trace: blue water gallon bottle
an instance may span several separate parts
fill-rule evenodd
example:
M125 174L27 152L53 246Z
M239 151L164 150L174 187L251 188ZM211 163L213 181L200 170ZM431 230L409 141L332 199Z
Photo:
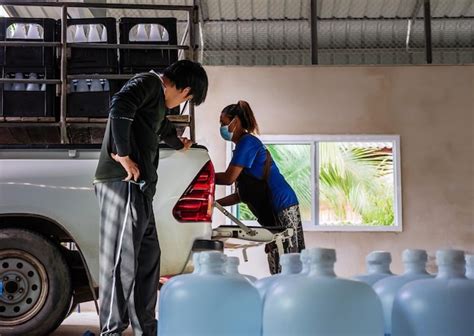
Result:
M199 259L200 268L199 273L175 277L164 285L160 294L160 319L158 325L158 335L163 336L189 335L196 336L226 335L239 336L243 335L254 336L259 336L261 332L262 302L257 289L247 280L243 277L229 276L225 274L224 268L226 257L223 253L212 251L210 252L201 252Z
M425 250L412 249L408 249L403 252L402 257L404 267L404 271L403 275L388 277L380 280L373 285L374 290L378 295L382 303L384 314L385 336L391 335L391 321L393 302L398 291L406 284L412 281L421 279L432 278L432 277L426 270L427 254Z
M278 282L281 278L301 273L302 268L302 264L301 259L299 253L288 253L280 256L281 273L277 274L259 280L254 284L259 291L262 298L265 298L266 293L274 284Z
M466 277L469 279L474 280L474 254L467 254L465 258L466 262Z
M237 257L232 256L228 256L227 259L225 267L225 272L229 275L238 276L242 276L248 280L253 283L257 281L256 277L250 275L242 274L239 271L240 259Z
M392 316L392 336L435 336L439 335L460 336L474 336L474 282L465 277L465 265L464 252L457 250L439 250L436 255L436 260L438 267L438 273L435 278L419 280L408 283L399 290L394 300Z
M314 248L307 251L310 262L310 270L308 275L302 274L289 277L283 277L269 289L265 297L263 317L263 336L321 336L344 335L377 336L383 335L383 314L381 304L376 294L370 286L359 281L337 278L334 272L334 264L336 260L336 254L334 249Z
M354 280L362 281L370 285L374 284L378 281L382 279L393 275L390 269L390 265L392 260L390 252L382 251L373 251L367 255L366 260L367 273L353 277Z

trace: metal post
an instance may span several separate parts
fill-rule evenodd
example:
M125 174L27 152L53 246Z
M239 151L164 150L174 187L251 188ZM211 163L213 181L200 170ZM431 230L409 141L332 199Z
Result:
M424 18L425 40L425 48L426 60L427 64L432 64L432 44L431 19L430 0L424 0Z
M311 0L310 20L311 30L311 64L315 65L318 64L318 48L317 27L317 0Z
M190 52L190 56L191 60L196 61L196 40L195 38L196 26L198 22L198 7L195 5L192 10L188 11L189 34ZM194 105L191 101L189 105L190 125L190 137L193 142L197 141L196 140L195 129L195 109Z
M69 140L67 134L66 116L67 102L67 6L63 4L61 15L61 57L60 78L61 82L60 99L60 135L62 144L69 143Z

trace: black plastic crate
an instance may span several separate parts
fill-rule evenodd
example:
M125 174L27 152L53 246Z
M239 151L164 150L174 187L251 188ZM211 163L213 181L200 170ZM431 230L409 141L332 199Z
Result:
M122 18L119 20L120 40L120 44L130 44L159 45L177 45L177 22L176 18ZM161 70L178 60L178 50L138 50L120 49L120 67L121 73L136 73L144 71L155 70ZM149 32L151 24L160 25L167 31L168 37L168 41L130 41L130 31L140 24L147 26L147 31Z
M119 91L124 83L124 80L109 80L110 91L98 91L78 92L74 92L72 83L70 83L71 92L68 94L67 101L67 108L66 117L71 118L104 118L108 117L110 101L114 94Z
M56 24L54 19L19 18L0 18L0 41L24 42L24 46L15 47L9 46L0 47L0 66L5 67L43 67L49 69L55 68L56 47L29 47L27 42L58 42L55 28ZM33 39L27 38L15 38L7 36L7 29L15 24L28 25L28 31L32 28L42 27L42 38L37 38ZM30 25L35 25L34 27Z
M71 56L68 60L68 73L72 74L95 73L118 73L118 56L117 49L95 48L71 48ZM89 19L70 19L67 21L68 31L68 43L78 43L73 40L75 35L70 33L74 25L83 25L87 35L90 31L90 25L99 25L103 26L99 30L99 37L102 37L102 29L106 28L106 41L100 41L90 42L93 43L116 44L117 40L116 20L113 18L93 18ZM58 33L60 30L60 21L58 21Z
M39 118L43 117L54 118L56 117L55 111L56 93L56 85L46 85L45 91L41 91L41 84L38 84L40 91L27 91L25 83L25 89L21 90L15 90L11 87L7 88L8 84L3 83L0 90L1 100L0 115L7 118L14 117L18 118L25 117L35 117ZM5 78L14 78L14 75L6 71L4 75ZM44 73L38 75L38 79L44 79ZM51 79L48 73L46 73L46 78ZM24 79L27 79L27 72ZM11 86L15 85L11 82Z

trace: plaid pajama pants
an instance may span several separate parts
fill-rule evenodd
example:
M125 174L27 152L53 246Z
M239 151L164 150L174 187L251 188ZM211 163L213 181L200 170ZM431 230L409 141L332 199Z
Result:
M95 185L96 195L99 201L101 217L100 228L100 274L99 279L100 315L101 335L121 335L131 322L135 335L157 336L157 321L155 317L155 310L159 280L160 250L152 207L152 201L145 197L136 184L122 181L98 183Z
M288 208L284 209L277 214L278 226L295 229L295 233L291 240L291 245L287 242L284 243L284 253L298 253L305 249L305 244L299 206L295 205ZM270 272L272 274L280 273L281 269L279 253L275 243L271 243L266 245L267 258Z

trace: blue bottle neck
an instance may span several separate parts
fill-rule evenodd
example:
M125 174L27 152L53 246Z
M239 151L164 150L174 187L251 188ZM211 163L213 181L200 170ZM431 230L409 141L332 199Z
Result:
M208 264L204 263L206 264L201 264L199 274L203 275L204 274L224 275L224 265L219 263Z
M332 277L336 277L336 275L334 271L334 264L313 263L309 265L309 272L308 276L315 276Z
M409 262L404 263L404 274L407 275L426 275L429 273L426 271L426 267L425 263L415 262Z
M386 274L391 274L390 267L390 265L388 264L367 264L367 270L368 274L381 274L379 273Z
M465 273L465 265L462 263L454 263L450 264L438 265L438 273L436 277L436 279L457 279L455 278L464 279L466 278Z

